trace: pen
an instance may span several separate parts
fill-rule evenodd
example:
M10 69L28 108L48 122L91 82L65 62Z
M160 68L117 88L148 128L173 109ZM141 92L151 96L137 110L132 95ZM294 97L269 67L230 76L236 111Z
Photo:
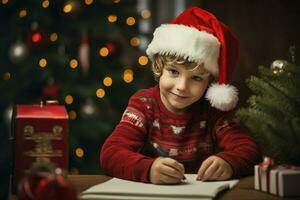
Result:
M162 149L161 149L157 143L153 143L153 146L157 151L160 155L160 156L164 157L168 157L168 154Z
M168 157L168 154L162 149L161 149L157 143L153 143L153 146L159 154L160 156L164 157ZM185 176L184 175L182 179L185 183L187 180Z

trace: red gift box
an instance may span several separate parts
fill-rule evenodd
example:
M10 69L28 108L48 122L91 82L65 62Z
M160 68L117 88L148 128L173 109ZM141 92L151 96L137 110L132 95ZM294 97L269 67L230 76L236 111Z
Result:
M279 165L275 166L273 162L269 160L265 160L265 161L255 166L255 175L254 180L255 178L254 185L255 189L283 197L291 197L300 196L300 192L298 184L300 181L300 167L292 165Z
M14 146L14 168L13 175L14 177L13 182L15 187L24 176L26 174L33 164L42 162L50 164L63 169L68 169L68 115L64 106L49 102L44 105L43 104L25 105L16 105L14 112L13 132Z

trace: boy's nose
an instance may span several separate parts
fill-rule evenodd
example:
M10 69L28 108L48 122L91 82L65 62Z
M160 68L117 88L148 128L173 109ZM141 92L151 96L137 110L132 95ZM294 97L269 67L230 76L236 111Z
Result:
M179 78L176 82L176 89L179 90L185 90L187 86L188 82L187 84L187 79L185 78Z

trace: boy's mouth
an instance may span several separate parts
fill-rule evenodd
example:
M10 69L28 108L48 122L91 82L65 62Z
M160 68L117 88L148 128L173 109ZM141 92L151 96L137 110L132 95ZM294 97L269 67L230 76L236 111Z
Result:
M169 92L178 98L185 99L189 97L187 96L178 94L171 92Z

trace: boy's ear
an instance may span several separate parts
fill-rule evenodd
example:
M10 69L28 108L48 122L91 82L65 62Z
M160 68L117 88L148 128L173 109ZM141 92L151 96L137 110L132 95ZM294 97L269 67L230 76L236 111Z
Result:
M162 74L162 72L153 72L154 77L155 81L157 81L158 82Z

